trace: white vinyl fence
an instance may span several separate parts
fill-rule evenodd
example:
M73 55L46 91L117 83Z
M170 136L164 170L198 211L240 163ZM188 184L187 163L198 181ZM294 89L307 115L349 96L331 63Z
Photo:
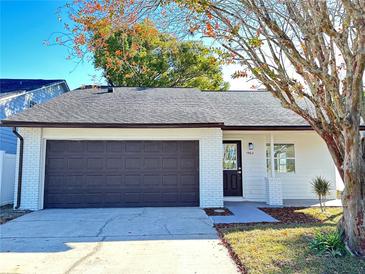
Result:
M3 151L0 151L0 205L10 204L13 203L14 196L14 192L16 161L16 155L14 154L8 154Z

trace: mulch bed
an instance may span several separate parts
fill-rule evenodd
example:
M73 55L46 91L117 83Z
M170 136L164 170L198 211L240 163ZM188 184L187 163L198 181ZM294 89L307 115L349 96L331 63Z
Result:
M275 225L280 223L278 222L275 223L271 222L254 222L250 223L232 223L218 224L214 224L214 226L216 229L217 230L223 229L240 228L243 226L247 227L254 226L259 225L257 224L263 225L261 224L266 224Z
M205 213L209 216L229 216L234 214L228 209L226 208L204 208ZM217 210L222 210L222 212L217 212Z
M295 212L298 210L305 209L305 207L288 207L286 208L258 208L261 210L270 215L278 220L282 223L298 223L302 224L309 223L319 223L322 221L313 217L314 216L307 215L301 212Z
M0 224L3 224L9 221L24 215L31 212L30 210L14 210L12 205L5 205L0 207Z

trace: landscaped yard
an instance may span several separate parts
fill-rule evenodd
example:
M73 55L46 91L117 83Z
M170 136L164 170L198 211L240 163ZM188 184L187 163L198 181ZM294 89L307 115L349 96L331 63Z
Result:
M285 222L274 224L258 224L238 225L218 226L218 229L224 241L229 247L244 272L251 273L308 273L312 274L317 273L365 273L365 261L354 257L348 256L337 258L326 256L318 256L308 247L311 240L318 231L325 232L334 231L342 212L342 208L328 208L326 213L321 213L319 208L308 208L304 209L291 209L281 214L279 208L272 216L279 219L282 218ZM303 220L305 214L311 221L295 223L296 215L302 216L298 218ZM281 215L285 217L278 217Z
M31 212L30 210L15 210L13 209L13 205L5 205L0 207L0 224L3 224L9 221Z

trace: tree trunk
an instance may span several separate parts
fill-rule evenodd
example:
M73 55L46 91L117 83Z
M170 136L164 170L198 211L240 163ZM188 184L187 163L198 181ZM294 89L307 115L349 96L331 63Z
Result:
M326 198L327 200L326 196L323 196L323 205L322 203L323 208L323 212L327 211L326 210Z
M319 196L319 200L321 212L323 212L322 200L322 196L320 194Z
M348 247L356 256L365 256L365 201L364 197L365 185L365 162L362 156L362 150L360 144L360 135L358 129L351 127L344 129L345 143L345 157L343 166L344 174L344 182L345 188L342 196L342 200L344 213L342 219L339 224L340 229Z

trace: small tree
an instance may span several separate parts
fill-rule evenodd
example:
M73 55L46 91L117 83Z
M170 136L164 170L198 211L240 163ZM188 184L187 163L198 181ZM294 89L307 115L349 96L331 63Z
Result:
M313 189L316 194L318 197L320 205L321 211L324 212L325 210L325 202L326 198L330 191L330 182L324 178L319 176L320 177L316 177L312 182Z

